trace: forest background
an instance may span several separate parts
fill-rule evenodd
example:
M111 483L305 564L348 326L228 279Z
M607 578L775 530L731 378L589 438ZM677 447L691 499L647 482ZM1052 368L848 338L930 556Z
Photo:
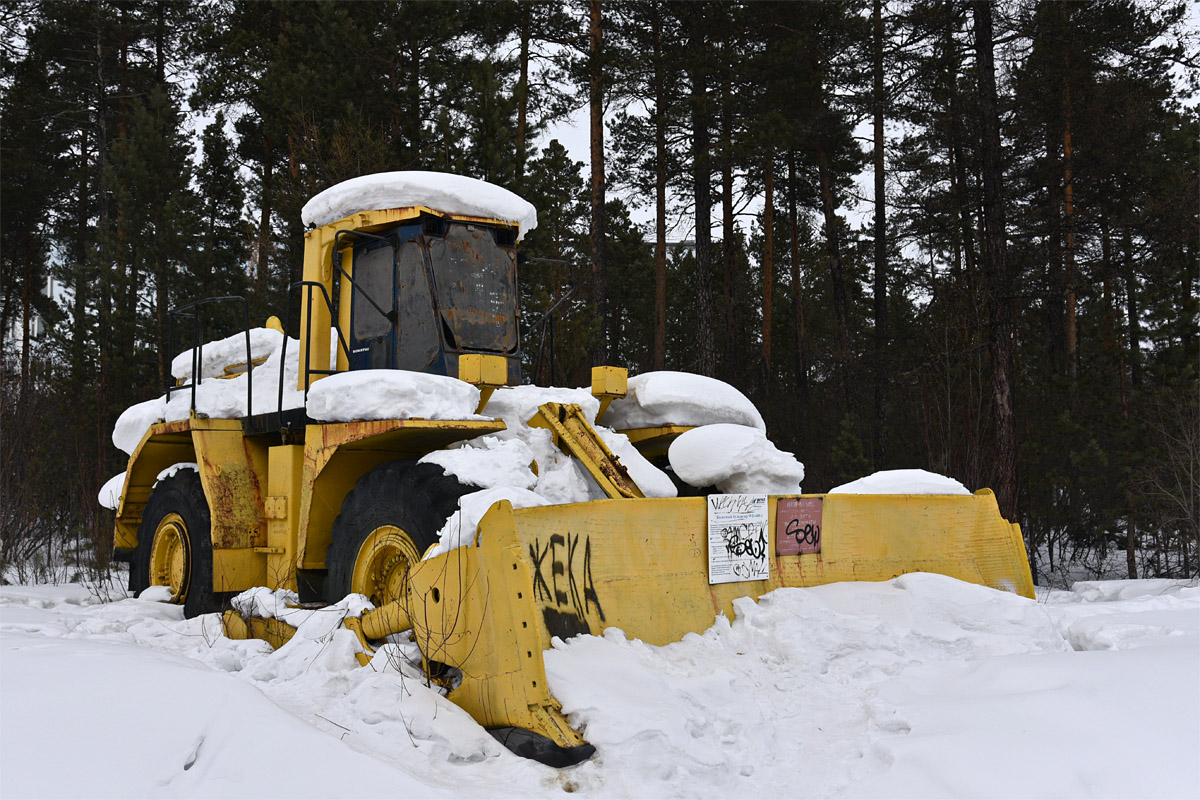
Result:
M526 381L583 386L592 363L700 372L735 384L762 409L772 440L805 462L810 493L883 468L923 467L996 492L1004 515L1022 524L1039 580L1075 574L1194 577L1200 570L1200 412L1197 278L1199 218L1196 22L1183 2L960 2L956 0L848 0L844 2L371 2L48 0L0 5L0 352L0 573L22 580L99 575L108 569L113 517L95 501L100 484L125 466L109 435L122 409L160 393L168 378L167 310L202 296L245 294L255 323L284 312L288 285L300 277L304 200L336 182L365 173L409 169L453 171L506 186L536 204L541 222L523 245L521 270ZM545 131L581 109L590 117L590 163L577 162ZM235 331L238 319L216 318L213 335ZM850 208L871 210L856 226Z

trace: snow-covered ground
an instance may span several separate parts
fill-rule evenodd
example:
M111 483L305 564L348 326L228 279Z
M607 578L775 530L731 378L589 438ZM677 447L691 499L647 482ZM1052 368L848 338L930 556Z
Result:
M102 602L84 586L0 586L0 797L525 797L573 793L589 797L1033 797L1194 798L1200 795L1200 591L1194 583L1151 581L1080 583L1071 591L1043 591L1036 602L942 577L917 574L885 582L781 590L738 606L738 617L664 648L627 640L618 630L557 644L545 657L552 690L597 750L595 758L567 771L551 769L507 753L467 715L420 680L411 646L390 645L369 667L356 667L354 637L330 620L305 623L306 634L276 653L262 642L225 640L215 615L184 621L180 607L134 599Z

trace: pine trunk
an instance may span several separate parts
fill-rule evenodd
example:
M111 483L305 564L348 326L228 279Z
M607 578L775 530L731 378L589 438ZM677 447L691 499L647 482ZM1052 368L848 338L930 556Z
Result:
M89 230L89 222L90 212L88 190L88 138L86 126L80 126L79 177L76 216L76 245L73 287L74 291L72 306L72 377L80 382L84 380L84 369L83 348L87 338L86 304L87 300L87 283L85 275L87 246L84 232Z
M272 164L272 153L269 141L265 140L264 144L260 206L260 215L257 235L256 258L256 288L261 296L266 291L269 274L268 254L270 250L270 222L272 210L273 175Z
M607 280L605 254L606 220L605 211L605 176L603 110L601 0L589 0L589 89L591 168L591 226L592 296L593 310L599 321L599 327L592 351L593 364L604 364L608 359L609 324L607 310Z
M967 184L966 169L963 147L962 115L960 108L957 67L951 67L946 76L946 90L949 96L949 148L952 167L950 171L952 204L957 215L963 266L968 280L972 280L976 270L975 257L975 246L971 216L971 204L965 193ZM952 17L948 14L943 39L943 50L945 61L951 65L959 62L954 36Z
M805 321L803 303L802 273L800 264L799 227L795 157L794 151L788 153L788 212L791 235L791 272L795 350L794 358L795 382L798 395L802 400L806 398L808 385L805 355Z
M724 332L723 360L728 370L737 360L736 345L735 254L734 250L735 232L733 207L732 102L730 82L727 77L723 82L721 95L722 203Z
M1125 288L1126 292L1126 310L1128 333L1128 348L1131 384L1135 389L1141 385L1140 330L1137 281L1133 266L1133 252L1132 237L1127 226L1123 231L1123 240L1122 244Z
M992 364L992 396L995 427L994 463L995 477L994 488L1001 513L1010 520L1016 516L1017 460L1016 424L1014 408L1012 305L1011 281L1006 261L1006 230L999 116L994 67L991 4L985 0L974 0L972 6L974 18L981 119L981 141L985 248L983 253L987 271L990 306L989 331L989 348Z
M851 412L851 384L849 370L851 351L845 278L840 252L839 227L832 187L833 180L828 157L822 142L817 149L818 174L825 233L826 246L834 309L838 338L838 352L834 356L838 367L842 416Z
M874 168L874 270L873 281L875 352L874 357L873 460L876 470L881 469L884 462L885 434L884 405L885 386L887 379L887 252L886 229L884 137L884 92L883 51L884 29L882 15L882 0L873 0L873 85L874 95L873 124L874 146L873 158Z
M1060 211L1063 205L1063 186L1055 179L1048 181L1048 227L1046 235L1047 259L1046 323L1048 328L1047 349L1056 374L1067 374L1066 315L1066 284L1062 237L1063 233L1062 217ZM1057 161L1059 140L1052 128L1046 131L1046 157L1049 164Z
M693 182L695 209L695 228L694 301L696 305L696 316L698 347L696 358L696 370L700 374L712 377L716 371L716 354L714 336L712 273L710 135L706 68L693 61L690 67L692 91L692 106ZM702 30L704 6L691 5L691 47L693 54L702 54L707 45Z
M530 31L530 14L528 6L522 6L519 10L521 17L519 29L519 77L515 92L517 106L516 153L516 162L515 169L518 187L523 181L527 156L526 151L529 59Z
M1065 247L1064 251L1065 313L1065 338L1068 375L1073 379L1077 376L1077 346L1075 238L1071 83L1070 78L1070 47L1068 42L1064 52L1065 69L1063 76L1062 94L1063 130L1064 207ZM1069 27L1069 4L1063 1L1062 10L1065 32Z
M666 129L666 89L662 63L661 22L661 13L656 11L653 21L655 111L655 322L653 356L653 369L660 370L665 369L666 329L666 212L667 164Z
M769 396L772 371L772 323L774 274L774 153L768 149L764 165L764 175L765 195L763 217L764 235L762 321L762 349L764 394Z
M30 380L31 322L32 307L31 288L33 277L33 252L31 231L27 229L23 232L24 246L22 300L22 334L21 357L21 370L19 402L23 407L28 398Z

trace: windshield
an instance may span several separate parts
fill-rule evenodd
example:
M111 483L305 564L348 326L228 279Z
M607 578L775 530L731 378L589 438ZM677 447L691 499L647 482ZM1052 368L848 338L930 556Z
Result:
M430 247L438 299L443 320L459 349L475 349L499 352L514 352L517 344L516 303L516 266L514 250L497 246L490 230L472 225L452 225L444 238L432 240Z

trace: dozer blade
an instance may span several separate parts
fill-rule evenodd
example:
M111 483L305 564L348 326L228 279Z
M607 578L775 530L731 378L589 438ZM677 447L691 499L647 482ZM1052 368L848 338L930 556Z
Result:
M542 655L554 638L599 633L615 626L631 637L661 646L710 628L719 613L733 618L733 599L759 596L778 588L813 586L838 581L887 580L908 572L933 572L1033 598L1033 585L1019 527L1002 519L991 491L983 490L973 496L843 495L768 498L768 579L709 585L707 501L703 498L610 500L514 510L508 502L496 503L481 522L474 546L456 549L421 563L410 573L409 612L418 644L427 659L458 669L463 680L448 696L488 729L524 730L540 743L542 756L558 754L570 761L587 752L582 737L572 729L549 690ZM796 516L811 518L816 500L820 551L777 556L777 535L783 551L794 550Z
M835 495L767 498L766 579L709 585L709 502L704 498L617 499L514 510L506 500L494 505L481 521L473 543L420 562L410 570L407 602L390 603L344 622L364 644L359 663L369 663L373 644L387 635L411 629L431 677L452 688L448 696L516 753L553 766L569 766L588 758L595 751L571 725L549 688L542 655L554 638L599 633L616 626L628 636L661 646L710 628L719 614L732 618L735 598L760 596L781 587L805 587L840 581L887 580L909 572L932 572L1033 598L1034 588L1019 527L1002 519L991 491L983 490L972 496L898 495ZM242 616L230 610L223 619L230 638L264 638L278 648L295 632L287 623Z

